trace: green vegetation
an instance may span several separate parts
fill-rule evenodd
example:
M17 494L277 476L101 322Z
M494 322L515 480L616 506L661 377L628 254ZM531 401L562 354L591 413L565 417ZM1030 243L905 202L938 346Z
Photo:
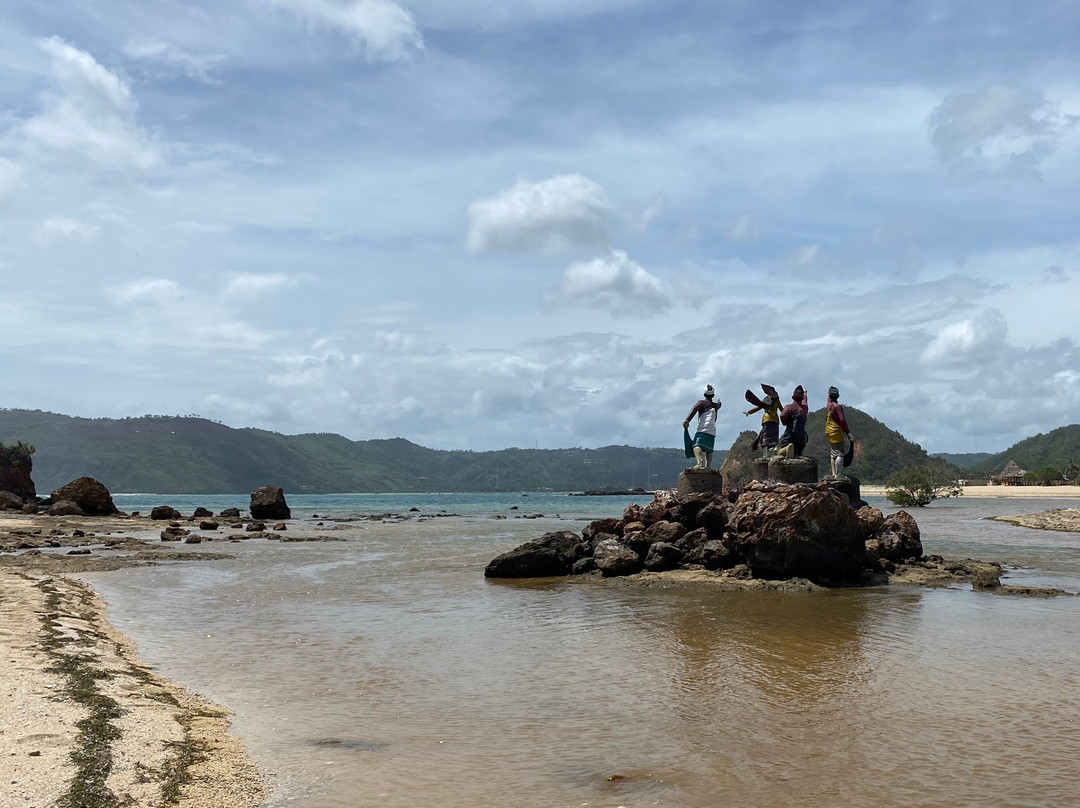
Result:
M978 474L986 477L1000 473L1011 458L1021 467L1028 470L1040 470L1048 466L1066 470L1066 477L1071 462L1076 469L1076 464L1080 463L1080 424L1073 424L1060 427L1048 433L1041 433L1023 440L976 466L972 469L971 476ZM1073 473L1068 479L1076 479Z
M16 465L23 462L36 452L36 447L20 440L10 446L0 442L0 457L3 457L9 464Z
M1024 478L1025 484L1034 484L1045 485L1060 484L1064 482L1064 476L1062 471L1054 465L1047 465L1034 471L1029 472Z
M941 499L962 496L962 490L957 481L956 477L943 467L925 465L902 469L888 477L886 495L890 501L901 507L922 507L937 499Z
M980 467L995 457L993 453L985 452L963 453L942 453L934 453L932 456L951 464L961 469L971 469Z

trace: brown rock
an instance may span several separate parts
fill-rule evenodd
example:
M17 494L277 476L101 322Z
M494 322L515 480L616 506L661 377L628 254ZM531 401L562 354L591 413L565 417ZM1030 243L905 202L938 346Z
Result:
M83 510L76 502L69 500L59 500L54 502L47 508L46 514L53 516L80 516L85 515Z
M51 496L53 501L68 500L77 503L85 515L111 515L119 513L107 488L97 480L89 477L81 477L54 491Z
M643 565L641 556L631 548L613 539L606 539L597 543L593 557L597 567L605 577L619 576L632 574L641 570Z
M12 446L5 446L0 443L0 490L9 492L23 500L31 500L37 497L35 486L31 477L33 447L20 442Z
M858 524L857 528L859 537L865 541L871 539L884 524L885 519L880 509L869 506L866 506L859 509L856 513Z
M151 520L160 521L167 521L176 520L182 518L181 512L169 506L157 506L152 509L150 516Z
M872 536L882 543L882 557L895 561L903 561L907 559L923 557L923 548L921 542L920 531L916 522L906 511L902 510L885 518L881 528Z
M252 517L258 519L291 519L291 511L286 502L284 492L281 487L267 485L260 488L251 494L251 500L249 508Z
M23 499L19 496L7 490L0 489L0 509L16 510L21 511L24 505Z
M515 578L560 576L570 574L576 561L581 557L582 539L577 534L567 531L549 533L499 556L491 561L485 570L485 577L496 578Z

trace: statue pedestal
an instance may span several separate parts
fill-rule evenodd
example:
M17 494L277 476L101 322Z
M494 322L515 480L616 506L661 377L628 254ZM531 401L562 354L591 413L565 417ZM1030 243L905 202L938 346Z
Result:
M831 489L847 497L849 503L853 505L861 501L861 493L860 482L858 478L852 475L843 475L839 476L826 476L822 481Z
M686 469L679 474L676 491L677 495L682 496L699 493L723 494L723 477L719 469Z
M816 484L818 480L818 472L816 460L810 457L801 457L792 459L778 458L758 458L752 461L753 480L773 480L787 484L800 483Z

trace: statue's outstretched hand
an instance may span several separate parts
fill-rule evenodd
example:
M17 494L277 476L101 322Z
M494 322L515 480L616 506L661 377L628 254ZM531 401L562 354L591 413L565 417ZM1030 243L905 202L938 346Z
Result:
M687 420L682 423L683 428L686 429L689 427L689 420Z

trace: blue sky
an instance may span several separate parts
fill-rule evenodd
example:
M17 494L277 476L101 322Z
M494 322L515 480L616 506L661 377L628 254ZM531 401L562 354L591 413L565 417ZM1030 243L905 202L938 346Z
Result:
M353 438L400 436L437 448L679 445L680 422L707 382L721 391L720 444L755 424L741 414L743 390L764 380L785 391L802 382L820 407L827 387L933 451L998 450L1027 435L1076 421L1080 403L1080 239L1076 226L1080 205L1080 7L1074 3L928 2L677 2L673 0L551 0L547 2L335 0L15 2L0 13L0 359L5 405L93 416L187 413L288 432L335 431Z

